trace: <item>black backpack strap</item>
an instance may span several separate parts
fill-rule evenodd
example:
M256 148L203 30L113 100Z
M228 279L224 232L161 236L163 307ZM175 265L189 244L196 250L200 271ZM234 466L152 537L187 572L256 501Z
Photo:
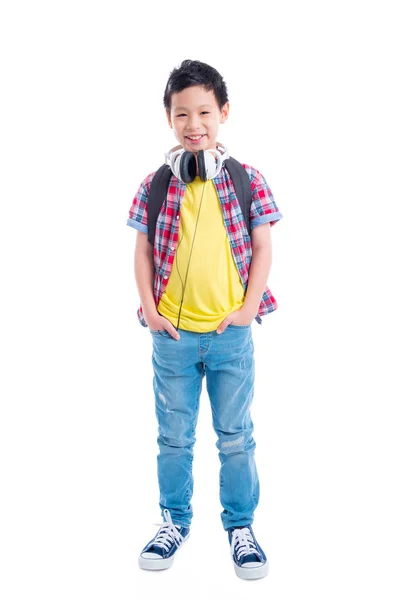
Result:
M164 163L156 172L153 178L150 186L150 190L148 198L148 239L151 244L154 245L155 233L157 219L163 203L166 198L172 171L169 166Z
M239 202L249 235L250 237L250 209L252 198L252 193L250 179L248 173L240 162L232 157L223 162L228 171L233 183L237 197Z

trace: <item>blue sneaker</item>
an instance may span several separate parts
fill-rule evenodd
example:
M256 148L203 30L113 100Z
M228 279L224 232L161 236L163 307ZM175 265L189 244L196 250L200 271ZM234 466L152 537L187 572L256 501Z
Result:
M169 568L172 564L176 552L180 547L189 537L189 528L173 524L169 510L163 509L164 522L156 524L160 529L156 535L144 548L140 554L139 559L139 567L143 569L154 570L160 570Z
M264 577L268 574L269 565L265 554L255 538L251 525L241 527L233 527L228 529L228 534L232 558L234 562L235 571L238 576L243 579L256 579Z

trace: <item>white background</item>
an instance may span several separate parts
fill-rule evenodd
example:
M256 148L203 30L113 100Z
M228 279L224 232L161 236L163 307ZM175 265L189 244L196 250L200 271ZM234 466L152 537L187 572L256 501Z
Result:
M394 14L395 2L309 2L183 3L81 2L4 2L0 15L1 85L1 432L1 595L4 600L38 598L42 600L212 597L290 599L399 598L398 438L399 367L399 80L399 23ZM163 163L164 152L177 143L166 121L162 99L169 72L187 58L202 60L218 69L227 83L231 109L228 122L220 128L219 140L227 144L232 155L263 172L284 218L272 228L273 261L268 284L280 308L252 326L256 350L256 388L252 411L261 494L253 528L271 563L268 578L245 583L234 575L226 534L221 526L218 481L219 463L207 394L203 386L194 465L194 515L191 537L168 572L140 572L136 558L160 521L156 472L157 430L152 392L151 335L137 321L138 298L133 271L135 231L125 225L132 199L142 179Z

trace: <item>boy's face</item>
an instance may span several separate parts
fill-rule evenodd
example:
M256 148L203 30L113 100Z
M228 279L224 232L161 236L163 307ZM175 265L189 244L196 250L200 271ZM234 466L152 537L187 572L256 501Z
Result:
M201 86L191 86L178 93L171 94L171 114L167 113L168 123L173 130L177 140L187 151L196 152L207 149L216 148L216 144L219 125L227 120L229 111L229 101L220 110L213 91L207 91Z

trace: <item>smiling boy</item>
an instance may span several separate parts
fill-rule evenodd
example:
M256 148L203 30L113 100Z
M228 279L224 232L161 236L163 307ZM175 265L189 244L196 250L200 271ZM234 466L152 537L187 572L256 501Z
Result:
M250 409L254 391L254 352L251 323L277 308L277 304L266 284L271 264L271 244L270 227L283 217L262 174L251 166L241 163L251 185L250 226L249 232L230 174L227 149L217 141L219 125L225 123L230 113L226 85L218 71L203 62L186 60L170 74L164 94L164 103L168 123L179 144L165 156L172 171L165 200L158 216L153 245L149 240L149 204L150 188L155 172L147 176L141 184L130 209L128 224L137 230L135 254L135 275L141 303L138 312L139 323L149 328L152 336L155 405L158 424L158 477L163 520L157 533L144 548L138 558L141 568L158 570L170 567L176 551L188 537L193 514L191 502L193 491L192 461L202 382L205 375L221 464L220 479L221 521L228 535L236 574L245 579L264 577L268 571L267 559L252 530L253 516L259 500L259 483L254 454L255 445Z

